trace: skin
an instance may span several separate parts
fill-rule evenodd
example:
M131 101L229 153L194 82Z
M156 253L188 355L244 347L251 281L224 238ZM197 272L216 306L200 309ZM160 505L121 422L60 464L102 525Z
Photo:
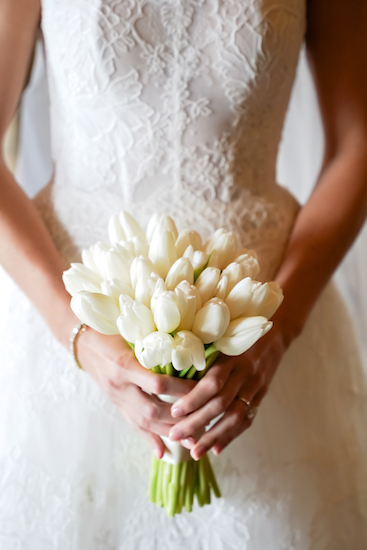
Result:
M309 313L331 275L355 238L367 214L367 75L364 69L366 48L367 4L358 0L310 0L308 12L307 48L316 83L323 119L326 143L326 151L322 170L314 192L296 220L283 261L276 278L284 291L284 302L274 317L274 328L245 354L236 358L221 357L204 378L198 384L151 373L140 366L129 349L119 337L104 336L89 328L78 340L78 357L85 371L92 376L134 429L147 439L161 458L165 448L159 435L169 435L190 448L193 458L198 459L211 448L216 455L253 423L247 417L248 408L245 403L235 398L240 395L256 406L261 404L284 353L291 343L301 332ZM67 268L33 204L20 189L0 157L0 262L29 297L46 321L57 339L68 347L71 330L79 322L70 309L70 297L61 281L61 274ZM38 0L0 0L0 134L2 138L11 119L22 88L40 14ZM193 436L194 432L222 413L222 419L196 442ZM173 394L181 398L172 407L145 392Z

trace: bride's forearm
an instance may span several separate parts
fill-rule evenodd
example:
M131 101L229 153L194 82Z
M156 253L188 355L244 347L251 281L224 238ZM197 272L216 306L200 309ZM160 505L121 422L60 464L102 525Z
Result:
M63 271L67 267L58 252L36 208L16 183L2 161L0 167L0 262L13 279L31 300L44 318L57 338L66 346L72 328L76 322L76 318L70 308L70 297L64 287L61 276Z
M276 277L284 292L285 299L275 318L287 345L301 332L310 311L325 285L351 245L362 225L367 213L367 146L349 147L326 164L315 190L306 204L300 211L291 234L284 258Z

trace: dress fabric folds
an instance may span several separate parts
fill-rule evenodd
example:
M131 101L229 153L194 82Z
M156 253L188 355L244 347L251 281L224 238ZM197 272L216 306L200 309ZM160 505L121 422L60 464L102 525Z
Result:
M209 506L169 518L147 500L147 489L151 451L146 442L133 432L91 378L76 368L68 352L56 341L27 298L15 287L12 292L10 315L1 338L0 399L0 549L4 550L183 550L189 547L195 550L364 550L367 546L367 447L366 443L367 393L353 330L343 302L331 283L314 307L304 331L287 352L252 427L212 461L223 496ZM279 140L306 25L306 0L42 0L42 19L50 94L52 147L54 163L54 179L33 199L65 261L78 261L82 249L107 238L108 217L123 209L134 215L144 227L153 212L171 214L179 228L194 227L205 239L219 226L235 231L243 246L257 250L263 280L272 278L280 264L299 206L291 194L275 182L275 169Z

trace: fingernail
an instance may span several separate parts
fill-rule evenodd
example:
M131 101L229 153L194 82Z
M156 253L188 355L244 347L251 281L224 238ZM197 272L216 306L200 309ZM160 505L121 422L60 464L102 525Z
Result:
M184 439L180 441L181 445L185 447L186 449L190 450L195 446L196 442L193 437L189 437L189 438Z
M217 456L222 452L223 448L223 447L219 445L212 447L212 451L215 456Z
M161 459L163 455L159 447L156 447L155 449L155 453L157 457L160 460Z
M194 460L198 460L206 453L207 449L203 446L199 446L191 451L191 455Z
M171 416L175 418L179 417L184 416L185 413L184 412L181 408L177 407L175 407L171 409Z
M169 437L169 438L174 441L178 441L186 438L184 434L180 429L174 428L170 430Z

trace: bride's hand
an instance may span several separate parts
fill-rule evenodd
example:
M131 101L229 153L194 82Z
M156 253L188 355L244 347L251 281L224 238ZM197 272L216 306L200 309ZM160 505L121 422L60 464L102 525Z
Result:
M143 435L153 448L160 459L163 455L165 447L160 436L168 436L170 430L177 420L173 419L170 411L171 405L161 401L154 395L150 395L146 392L154 394L167 394L177 396L182 396L186 394L195 386L195 382L153 373L140 365L136 359L132 351L120 336L105 336L89 328L79 338L77 344L78 359L83 369L95 380L102 390L121 412L131 427Z
M172 407L172 416L181 419L170 431L170 439L180 441L190 449L192 457L197 460L203 456L211 448L215 455L220 453L230 442L251 426L253 419L248 417L249 412L254 413L264 397L285 349L282 339L274 328L244 354L237 357L228 357L221 355L205 376L190 392L175 403ZM220 415L224 416L210 428L199 440L195 441L193 434L207 425Z

